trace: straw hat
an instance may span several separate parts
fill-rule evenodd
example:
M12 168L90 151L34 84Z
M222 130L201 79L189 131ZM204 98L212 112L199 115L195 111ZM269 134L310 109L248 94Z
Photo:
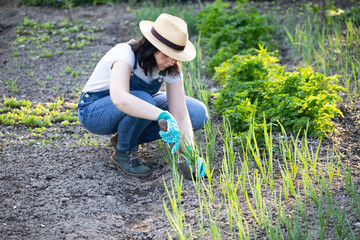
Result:
M190 61L194 59L196 55L196 51L194 45L188 40L188 36L187 25L185 21L177 17L167 14L163 13L157 18L155 22L149 21L141 21L139 25L141 31L145 38L149 41L158 49L166 55L176 60L183 61Z

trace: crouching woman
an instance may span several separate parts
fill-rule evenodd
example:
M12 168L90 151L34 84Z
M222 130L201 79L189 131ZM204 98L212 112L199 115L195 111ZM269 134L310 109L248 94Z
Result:
M144 164L135 154L138 144L151 142L160 139L172 145L173 154L180 145L185 146L193 152L193 131L203 128L208 119L207 111L205 105L196 99L185 96L183 78L179 62L193 60L196 55L196 51L192 43L188 40L187 25L182 19L168 14L161 14L155 22L147 21L141 21L139 25L143 36L136 41L118 44L108 51L98 63L89 79L85 85L78 104L78 114L81 124L92 133L103 135L112 134L117 134L115 139L116 149L111 159L113 163L129 174L135 176L147 176L151 174L151 169ZM196 169L189 167L197 176L205 176L203 161L199 156ZM162 119L166 121L167 131L161 131L158 122ZM159 91L164 82L166 93Z

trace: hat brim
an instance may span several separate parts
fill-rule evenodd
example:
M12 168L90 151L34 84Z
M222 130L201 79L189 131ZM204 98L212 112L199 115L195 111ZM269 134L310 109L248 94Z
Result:
M188 40L184 50L181 51L175 50L167 46L163 43L158 40L151 32L151 28L153 27L154 23L155 22L143 20L139 24L139 26L142 33L147 40L151 43L158 49L166 55L176 60L183 61L189 61L193 60L196 56L196 50L193 44Z

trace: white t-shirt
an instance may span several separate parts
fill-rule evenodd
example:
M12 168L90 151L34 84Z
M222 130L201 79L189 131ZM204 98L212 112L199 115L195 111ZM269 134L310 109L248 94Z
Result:
M83 89L83 92L97 92L109 89L111 72L111 68L114 62L119 60L127 62L131 66L132 70L135 62L135 55L131 48L130 44L124 43L120 43L115 46L107 52L103 58L99 61L89 79ZM137 62L137 67L134 73L143 80L149 83L153 79L159 78L159 70L155 69L152 74L152 77L146 76L142 68L141 68ZM166 74L163 78L163 82L169 83L173 83L179 81L182 77L182 72L180 68L180 75L177 74L173 75Z

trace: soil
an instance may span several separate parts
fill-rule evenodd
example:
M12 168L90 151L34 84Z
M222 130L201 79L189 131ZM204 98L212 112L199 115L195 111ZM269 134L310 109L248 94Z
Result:
M164 212L163 201L169 206L164 183L169 187L172 176L170 167L164 160L156 143L149 144L139 150L139 154L153 171L151 177L141 178L128 176L108 161L113 151L109 143L109 136L99 136L91 134L79 125L65 126L56 123L51 127L47 128L40 134L35 134L23 125L12 126L0 125L0 225L0 239L166 239L168 235L175 236ZM0 95L20 99L26 99L36 103L55 102L61 95L66 102L77 103L76 90L86 83L96 61L92 60L96 56L103 54L116 44L137 37L135 18L132 12L127 10L130 5L123 3L112 6L107 5L75 7L71 14L74 19L90 23L103 28L100 37L92 41L91 45L78 49L66 49L62 55L53 54L49 57L43 58L20 53L19 57L13 58L14 47L11 43L16 39L15 28L23 23L24 16L39 22L59 21L67 17L66 10L49 7L37 7L21 6L15 1L0 1ZM346 100L339 105L345 116L334 119L339 133L328 137L323 143L325 149L334 146L343 160L353 166L353 179L359 195L360 127L360 107L358 98L352 110ZM187 222L191 225L197 225L196 215L199 205L192 181L184 180L181 206L185 206ZM350 198L346 195L344 183L333 188L335 200L345 206L348 218L356 234L359 232L359 219L356 212L352 212L349 206ZM221 136L216 139L216 153L214 183L215 203L221 204L220 172L223 153ZM245 210L243 214L251 228L254 222L247 207L245 199L239 199ZM219 225L226 226L226 211L221 211L218 217ZM58 41L45 46L55 52L63 47ZM15 93L6 82L14 80L19 91ZM77 79L65 69L69 66L80 75ZM334 230L330 224L325 235L330 239ZM222 122L212 114L214 125ZM263 233L259 229L257 237L263 239ZM318 140L310 140L313 146L317 146ZM321 151L322 158L326 158L326 151ZM33 140L38 140L36 144L26 144ZM229 238L225 230L223 239ZM51 80L46 80L49 75L53 76ZM210 231L206 222L205 230ZM291 6L292 0L285 3ZM29 72L33 72L34 76L30 77ZM19 52L24 46L18 46Z

